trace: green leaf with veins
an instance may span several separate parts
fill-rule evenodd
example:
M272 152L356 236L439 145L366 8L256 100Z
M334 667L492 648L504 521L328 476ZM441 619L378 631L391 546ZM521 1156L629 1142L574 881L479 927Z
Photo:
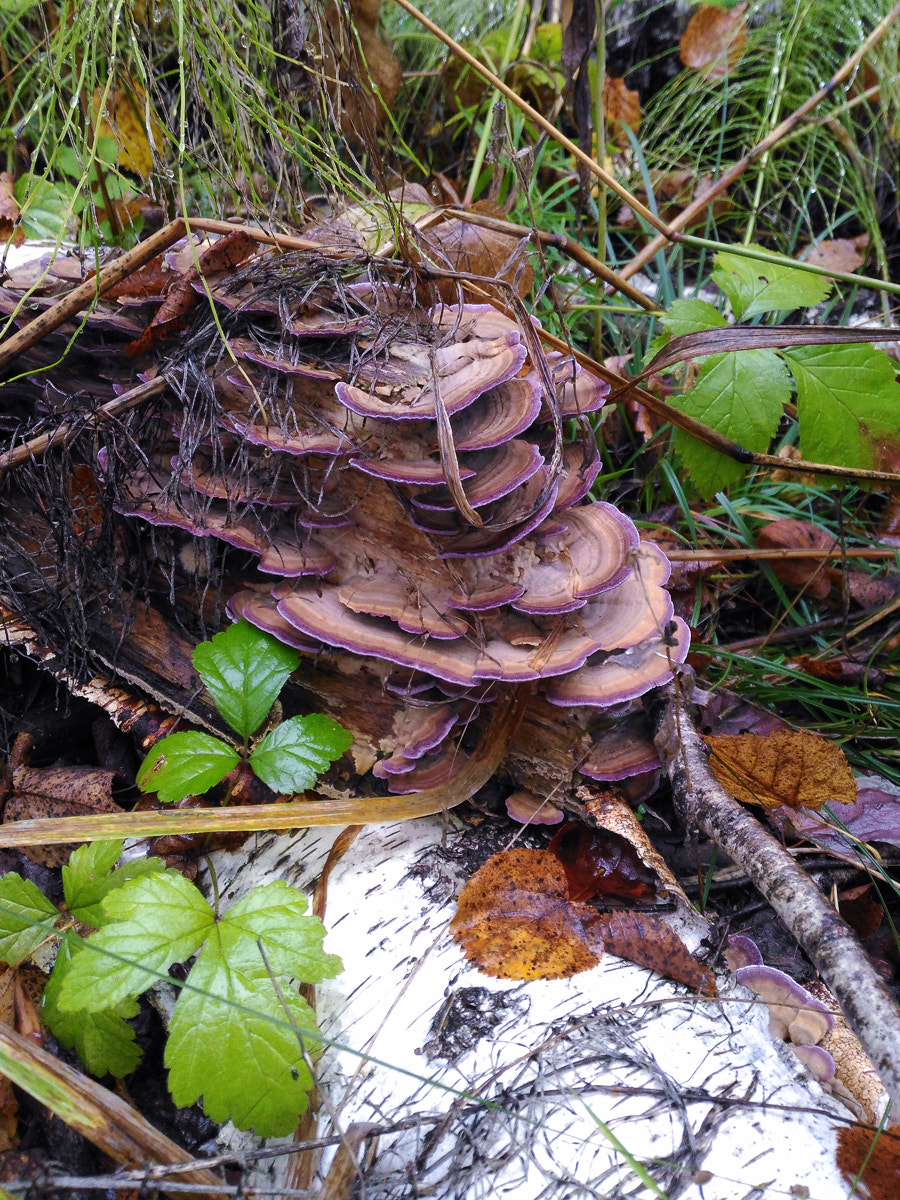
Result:
M347 750L352 742L352 734L324 714L312 714L302 717L294 717L274 728L250 755L249 762L256 775L275 792L287 794L303 791L311 787L318 775Z
M885 441L893 441L894 456L900 454L900 386L896 378L896 365L884 351L867 343L837 346L808 346L783 351L796 383L801 454L812 461L864 469L876 466ZM890 460L885 469L894 469Z
M148 857L133 860L113 870L121 855L124 839L114 841L89 843L75 850L62 870L64 892L69 912L81 923L98 928L104 920L101 904L104 897L130 880L165 869L165 865L160 858Z
M185 731L172 734L162 739L152 747L137 773L136 781L141 790L148 792L156 791L161 801L166 803L179 801L190 795L201 795L221 781L240 761L240 757L235 750L220 739L198 731Z
M135 1033L126 1019L137 1015L140 1005L135 997L126 997L113 1007L96 1012L84 1010L74 1011L59 1009L58 998L65 978L74 959L81 956L84 941L71 933L60 945L54 967L43 993L42 1020L63 1046L74 1049L89 1072L97 1077L109 1074L122 1079L136 1068L143 1055L135 1040Z
M827 298L833 287L833 281L824 276L799 269L787 258L783 264L757 260L726 252L718 252L715 257L715 267L711 275L730 300L736 321L746 320L755 315L776 311L789 311L818 304Z
M778 427L784 405L792 395L790 377L781 360L772 350L764 349L711 356L703 362L695 387L690 392L669 401L678 410L695 418L752 451L765 452ZM677 429L672 444L698 492L706 498L742 478L747 467Z
M53 933L61 914L58 910L33 883L13 871L0 877L0 961L13 965L27 958Z
M299 665L299 653L242 619L226 630L194 648L192 661L222 715L242 739L247 739L259 728L288 678Z
M713 328L726 326L728 323L724 316L711 304L705 301L691 298L675 301L660 319L665 328L671 335L676 336L702 331Z
M163 977L173 963L185 961L200 948L215 923L212 909L197 888L176 870L167 870L133 880L107 895L102 904L103 927L87 939L86 946L94 953L83 953L76 956L62 984L58 1004L63 1011L83 1010L100 1011L112 1007L127 997L138 995Z
M288 1134L307 1105L307 1093L313 1082L303 1055L317 1053L318 1037L313 1013L294 991L292 981L318 982L339 972L340 960L322 950L324 930L319 919L306 915L306 897L281 881L256 888L217 921L200 893L176 871L133 880L104 900L105 926L87 940L64 975L57 1004L63 1013L81 1008L101 1011L150 985L168 965L201 950L174 1009L165 1056L171 1092L179 1105L191 1104L202 1094L205 1111L219 1122L230 1117L241 1129L253 1126L262 1137ZM303 1044L291 1022L306 1033ZM114 949L116 957L90 951Z

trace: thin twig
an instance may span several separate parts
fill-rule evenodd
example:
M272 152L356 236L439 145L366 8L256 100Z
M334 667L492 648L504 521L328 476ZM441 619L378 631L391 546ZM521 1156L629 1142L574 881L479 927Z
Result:
M183 219L177 218L146 240L125 253L81 284L10 337L0 344L0 372L17 357L123 280L158 254L167 249L185 235L186 227Z
M707 189L672 219L664 236L654 237L621 271L622 278L629 279L671 240L671 234L688 226L724 190L740 177L750 164L770 150L799 124L818 104L835 90L855 69L861 61L885 35L900 14L899 1L825 85L810 97L737 162L730 167Z
M406 11L435 36L446 44L458 58L465 62L494 88L502 94L540 128L564 148L632 208L634 212L663 235L664 240L679 240L681 236L675 233L648 208L642 204L616 179L561 132L536 109L527 102L482 63L407 0L394 0Z
M162 375L152 380L142 383L107 402L84 418L67 421L58 426L53 432L39 435L7 451L0 456L0 480L8 468L17 466L26 461L40 458L46 450L67 443L70 437L88 424L93 425L135 407L141 402L162 392L168 385L168 379Z
M843 549L837 546L828 549L804 548L773 548L705 549L665 549L666 556L673 562L727 562L745 560L778 560L847 558L862 559L888 559L898 556L900 549L883 547L855 547Z
M755 817L724 791L709 769L706 749L673 684L654 693L647 704L656 732L656 744L666 768L677 805L688 829L701 829L742 868L812 960L873 1063L896 1109L900 1104L900 1006L867 957L850 926L834 911L809 877L775 838L765 831Z
M663 309L624 280L604 263L573 239L563 234L556 234L490 217L484 214L463 209L449 208L446 215L481 227L516 236L537 239L543 246L551 246L575 261L648 312L663 313Z

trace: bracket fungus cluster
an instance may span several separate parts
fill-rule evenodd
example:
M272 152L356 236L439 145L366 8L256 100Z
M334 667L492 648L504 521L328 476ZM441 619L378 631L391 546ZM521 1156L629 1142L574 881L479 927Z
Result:
M587 416L602 407L609 387L565 355L542 347L540 327L517 304L447 303L418 280L367 260L335 261L323 253L264 251L227 270L194 270L189 289L198 301L189 329L172 345L170 313L152 320L165 286L191 268L183 251L144 271L148 287L97 305L69 361L68 386L56 374L50 384L98 402L148 379L165 379L151 418L145 412L104 435L91 463L99 486L119 517L181 540L181 549L169 557L169 574L187 569L187 544L219 547L226 608L333 668L337 677L366 671L393 706L389 724L373 733L373 773L395 792L415 792L449 779L464 757L479 716L511 684L532 690L537 720L571 730L571 765L611 779L654 772L656 756L642 743L604 775L602 759L617 756L591 736L597 709L628 713L642 694L665 681L687 652L688 635L664 588L670 566L660 549L641 541L631 520L612 505L589 497L601 463ZM34 364L53 360L53 338L31 353ZM0 299L8 311L20 304L19 291L6 289ZM525 778L520 784L546 794L549 789ZM167 327L154 345L154 324Z

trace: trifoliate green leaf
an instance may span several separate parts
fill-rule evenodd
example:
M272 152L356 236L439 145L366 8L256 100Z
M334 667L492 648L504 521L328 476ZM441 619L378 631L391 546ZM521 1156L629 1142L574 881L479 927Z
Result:
M0 877L0 962L15 964L30 956L52 931L61 914L55 907L32 882L24 879L16 873L12 872Z
M900 432L900 386L896 379L896 366L885 352L869 344L801 347L783 352L796 382L801 454L808 460L855 468L870 468L878 465L878 453L885 439L897 443Z
M711 303L698 299L684 299L675 301L661 318L662 323L667 331L675 337L727 325L726 319Z
M303 1035L307 1053L314 1056L319 1048L313 1012L286 982L278 983L283 1003L269 977L251 979L229 968L223 956L218 936L214 934L202 951L179 998L171 1020L165 1056L171 1094L178 1106L189 1106L202 1096L204 1111L218 1123L230 1118L238 1128L266 1137L289 1135L308 1103L308 1093L315 1082L304 1060L303 1045L291 1021Z
M112 1007L129 996L136 996L158 981L173 963L185 961L198 950L213 927L214 918L212 910L197 888L176 871L168 870L133 880L107 895L102 904L103 927L87 939L84 951L75 957L62 983L57 1005L64 1011L83 1009L99 1011Z
M137 773L136 781L141 790L148 792L157 791L160 801L167 803L180 801L189 795L201 795L217 784L241 761L236 751L218 738L198 731L186 731L172 734L162 739L152 747Z
M119 1079L131 1073L139 1063L142 1053L135 1041L134 1031L126 1019L137 1015L140 1006L134 997L127 997L111 1008L100 1011L65 1011L59 1008L58 1000L63 981L74 959L79 957L84 943L71 933L61 944L54 967L43 993L42 1020L61 1044L76 1051L88 1071L97 1077L109 1073Z
M108 893L133 879L165 869L165 865L160 858L146 857L128 862L117 870L112 871L121 854L124 840L120 839L115 841L89 843L75 850L62 870L63 884L67 907L72 915L81 923L99 928L103 921L101 902Z
M757 260L731 253L721 252L716 255L712 278L730 299L736 320L745 320L757 314L775 311L789 311L821 303L830 293L834 282L824 276L799 269L786 258L783 264Z
M329 717L322 714L313 714L303 717L294 717L274 728L250 755L249 762L256 775L274 791L283 794L290 794L308 789L331 762L340 757L352 744L352 735Z
M780 358L771 350L753 350L713 356L703 362L695 387L689 392L670 401L674 406L752 451L765 452L777 430L783 407L792 394L790 379ZM745 466L678 430L673 443L675 450L698 492L706 498L740 479L746 471Z
M222 715L242 739L249 738L262 723L289 676L299 666L299 653L242 619L223 632L194 648L192 661Z

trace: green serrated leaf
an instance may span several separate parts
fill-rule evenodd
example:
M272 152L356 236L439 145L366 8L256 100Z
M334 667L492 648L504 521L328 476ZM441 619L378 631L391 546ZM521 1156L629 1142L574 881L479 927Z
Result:
M43 993L42 1020L63 1046L74 1049L89 1072L99 1077L108 1073L120 1079L131 1073L141 1060L142 1052L136 1043L133 1029L126 1020L137 1015L139 1007L136 997L126 997L115 1006L101 1011L63 1011L58 1002L64 978L68 974L72 961L80 955L83 942L71 933L60 946L54 967Z
M885 441L893 441L896 454L900 431L900 386L896 378L896 366L886 352L869 344L800 347L783 352L796 382L801 454L809 460L854 468L873 468Z
M230 908L218 926L222 952L231 967L250 977L267 977L270 971L277 976L299 979L306 983L318 983L339 973L343 965L338 957L325 953L322 944L326 932L319 918L306 915L307 901L303 894L281 880L256 888Z
M315 1056L319 1048L313 1011L286 982L280 982L281 1000L269 976L251 978L229 967L216 932L199 955L173 1013L165 1055L171 1093L178 1106L189 1106L202 1096L204 1111L218 1123L230 1118L239 1129L253 1129L261 1137L289 1135L308 1103L308 1092L315 1083L304 1059L303 1046L290 1021L309 1035L305 1040L307 1053Z
M682 299L674 302L660 319L666 330L673 336L677 336L725 326L727 322L725 318L711 303L698 299Z
M256 775L275 792L287 794L303 791L311 787L318 775L347 750L352 742L352 735L329 717L322 714L313 714L303 717L294 717L276 727L250 755L249 762Z
M675 407L753 451L765 452L778 427L783 407L792 395L790 378L778 354L766 349L713 356L704 362L696 384L691 391L670 401ZM679 430L675 434L673 445L698 492L706 498L742 478L747 468Z
M53 931L60 914L56 908L31 881L25 879L11 871L0 878L0 962L15 964L29 957L34 951Z
M787 259L778 264L756 260L725 252L719 252L715 257L716 266L712 274L713 279L730 299L736 320L745 320L757 314L775 311L789 311L822 303L832 290L833 281L823 276L799 269Z
M107 895L103 902L103 927L87 939L84 952L75 957L62 983L58 1003L63 1011L102 1011L119 1003L127 997L139 995L158 980L173 963L185 961L198 950L215 924L212 909L196 887L175 870L167 870L133 880Z
M79 922L98 928L103 922L102 900L108 893L133 879L164 870L165 866L161 859L150 857L134 860L113 871L121 853L124 841L120 839L116 841L88 843L74 851L68 864L62 868L63 884L68 909Z
M172 734L162 739L152 747L137 773L136 781L141 790L149 792L156 791L161 801L167 803L180 801L189 795L201 795L221 781L240 761L240 757L234 749L219 739L198 731L185 731Z
M247 739L259 728L289 676L299 666L299 653L242 619L223 632L194 648L192 661L222 715L242 739Z

